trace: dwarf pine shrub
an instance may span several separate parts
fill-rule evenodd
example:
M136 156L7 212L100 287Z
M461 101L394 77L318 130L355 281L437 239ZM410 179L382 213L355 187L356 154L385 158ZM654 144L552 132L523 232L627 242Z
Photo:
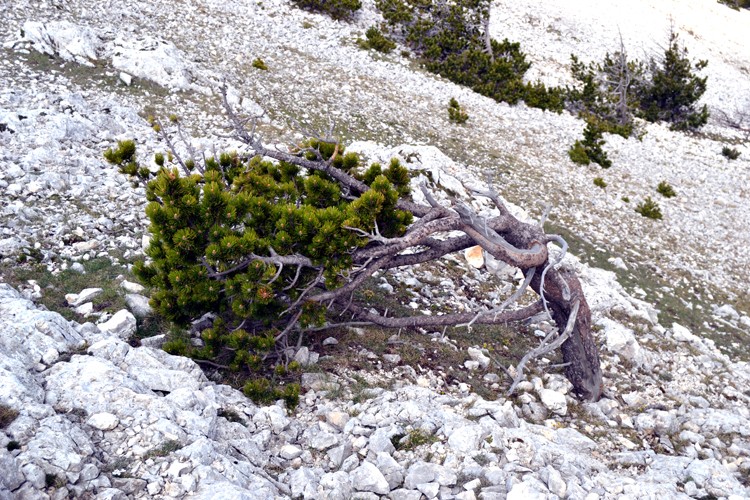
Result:
M658 220L662 219L662 213L658 204L648 196L644 201L638 204L635 209L638 213L645 217L653 219Z
M448 109L449 121L454 123L461 124L465 123L469 117L465 110L463 109L455 98L451 98L449 102Z
M733 160L738 159L741 153L735 148L731 148L727 146L723 146L721 154L729 160Z
M338 20L350 18L354 13L362 7L361 0L293 0L294 4L303 9L314 12L318 12L326 14L332 18Z
M396 44L382 33L378 28L373 26L368 29L365 34L366 39L358 39L357 42L360 47L367 50L371 49L383 53L389 53L396 48Z
M267 71L268 67L266 63L260 58L255 58L252 63L252 67L265 71Z
M607 133L616 133L626 138L634 132L632 118L637 116L652 122L663 121L670 123L673 130L694 130L706 124L709 114L706 106L698 107L697 102L706 91L707 79L698 76L694 73L705 68L708 61L691 62L686 49L679 44L677 34L672 30L665 53L660 59L652 58L646 63L636 60L629 60L621 43L620 50L611 54L607 53L603 61L584 64L575 55L571 55L571 74L578 83L574 88L566 88L565 94L566 108L589 121L596 121L599 128Z
M133 184L136 185L141 181L147 181L152 175L151 171L146 167L139 164L136 157L136 146L134 140L118 141L117 148L110 148L104 152L105 159L110 163L118 167L119 171L133 179ZM163 155L156 157L157 165L160 160L163 162Z
M607 187L607 183L600 177L596 177L593 181L594 185L603 189Z
M661 181L657 187L657 192L666 198L671 198L677 195L675 191L671 185L665 181Z
M707 77L700 78L693 72L703 70L709 64L704 60L700 60L694 64L689 60L687 49L679 44L677 32L670 32L668 46L661 60L652 59L650 63L650 81L641 87L638 94L639 115L650 122L665 121L670 123L673 130L687 130L696 129L706 124L710 113L706 105L698 107L697 102L707 89Z
M386 169L377 163L357 174L361 162L355 153L346 153L341 146L317 141L300 144L299 154L309 161L332 161L331 167L354 175L371 188L354 199L344 196L338 183L326 174L315 170L306 171L288 162L274 163L229 152L206 160L199 174L183 175L166 163L154 179L147 184L147 209L152 238L146 252L149 260L134 265L135 276L152 289L151 304L157 313L183 328L209 311L218 315L211 326L201 332L201 345L195 347L188 336L174 336L163 346L169 353L185 355L232 373L233 379L245 380L244 393L259 401L282 398L293 406L299 396L294 363L287 364L285 353L278 351L277 339L293 317L301 327L320 325L326 320L326 305L307 301L293 313L289 305L301 298L305 287L317 283L332 289L339 283L341 274L352 266L352 252L370 241L351 228L372 232L376 226L385 238L403 234L412 219L412 213L396 209L397 200L409 194L409 172L394 159ZM269 260L272 255L291 259L289 265L277 265ZM293 260L303 259L312 265L295 267Z
M571 54L571 72L574 79L578 81L578 87L567 87L564 93L567 108L589 122L593 122L601 130L608 133L615 133L627 139L634 132L633 111L636 105L635 90L643 79L643 65L636 61L629 61L623 52L607 53L601 64L592 62L586 65L575 56Z
M587 165L591 162L597 163L603 168L609 168L612 164L602 147L605 143L602 132L594 122L588 122L584 132L584 140L577 140L568 152L569 156L575 163Z
M522 100L531 106L558 112L562 111L564 102L562 89L548 88L541 83L525 83L523 78L530 65L519 44L508 41L486 40L483 30L484 21L489 12L489 0L460 0L453 2L437 2L422 0L376 0L376 4L386 21L391 37L411 48L422 60L428 70L498 101L514 104Z
M584 165L589 165L591 162L586 152L586 148L585 147L580 140L576 140L573 146L568 150L568 154L570 158L574 163Z

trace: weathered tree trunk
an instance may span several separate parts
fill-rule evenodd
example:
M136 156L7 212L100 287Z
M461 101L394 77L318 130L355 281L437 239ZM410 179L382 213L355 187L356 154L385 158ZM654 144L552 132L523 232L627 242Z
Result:
M583 398L594 401L600 398L603 390L599 356L597 347L591 331L591 314L579 281L574 273L550 269L546 276L544 284L544 294L547 299L549 308L553 318L558 326L562 330L568 321L575 302L579 302L577 315L574 326L567 340L561 346L564 362L568 364L565 369L567 378L571 381L576 392ZM531 283L531 287L539 294L541 290L541 278L535 276ZM566 299L565 288L569 291Z
M600 399L603 389L602 376L597 346L591 331L591 314L579 280L574 273L549 267L542 284L542 272L537 272L531 282L531 288L546 300L551 314L561 332L567 324L575 302L580 302L574 326L567 340L562 344L561 349L566 367L566 375L573 385L576 392L580 397L594 401ZM500 235L508 242L519 248L529 248L541 241L546 241L547 237L541 227L522 222L509 215L513 221ZM550 262L545 262L539 269L544 269Z

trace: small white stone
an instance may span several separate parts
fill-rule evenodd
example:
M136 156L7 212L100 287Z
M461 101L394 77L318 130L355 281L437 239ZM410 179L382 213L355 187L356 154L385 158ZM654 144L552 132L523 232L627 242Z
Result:
M478 370L480 365L479 362L472 360L468 360L464 362L464 367L468 370L473 371Z
M539 393L540 398L543 405L552 412L562 416L567 415L567 405L565 395L549 389L542 389Z
M123 289L129 293L140 294L145 290L145 287L137 283L131 282L124 279L120 285Z
M673 323L672 326L673 338L678 341L685 342L696 342L700 340L698 337L691 333L688 329L681 325L677 323Z
M364 462L357 468L351 472L350 477L351 485L355 490L360 491L372 492L381 495L385 495L390 492L390 488L386 479L376 466L369 462Z
M489 365L491 361L489 357L484 354L481 349L474 347L468 347L467 352L471 359L479 363L479 365L482 369L486 369Z
M385 359L383 360L390 364L398 364L401 360L401 356L397 354L386 354L382 355L383 359Z
M114 429L119 423L118 417L113 414L105 412L97 413L90 416L87 421L87 424L97 429L104 431L108 431Z
M114 314L109 320L104 323L98 325L100 330L103 332L118 336L122 339L126 340L136 331L137 323L135 316L128 311L123 309Z
M94 309L93 304L92 302L87 302L75 308L74 310L76 313L86 317L92 313Z
M65 297L66 300L70 306L76 307L89 301L104 291L100 288L88 288L83 290L78 294L66 294Z
M130 86L132 82L132 76L129 74L124 72L120 72L119 75L120 80L128 86Z
M280 448L280 454L281 457L287 460L291 460L298 457L302 454L302 449L296 446L290 444L286 444Z

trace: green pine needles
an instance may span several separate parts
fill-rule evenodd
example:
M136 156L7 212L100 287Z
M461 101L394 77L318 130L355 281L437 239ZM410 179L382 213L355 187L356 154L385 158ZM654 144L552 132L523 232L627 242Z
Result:
M665 181L661 181L657 186L657 192L666 198L671 198L677 196L677 194L673 187L669 183Z
M119 171L124 174L135 178L135 182L148 180L152 174L148 168L140 166L136 158L136 146L133 140L118 141L117 148L110 148L104 152L105 159L110 163L118 167ZM159 160L159 157L163 163L163 156L156 156L157 164Z
M697 103L707 89L707 77L700 78L696 73L705 68L708 61L691 62L686 48L680 45L677 33L671 30L668 41L668 45L662 57L652 58L646 63L628 59L623 43L620 40L620 50L612 54L607 54L602 62L585 65L575 55L571 56L571 72L578 85L565 91L566 107L588 121L596 121L599 127L606 132L619 134L626 138L634 132L633 117L639 117L651 122L663 121L668 122L673 130L694 130L706 124L709 114L706 105L699 107Z
M459 124L463 124L467 121L469 117L467 113L464 109L458 102L455 98L451 98L449 102L448 109L449 121L453 123Z
M360 0L293 0L294 3L301 8L310 11L324 13L337 20L348 19L352 17L354 13L360 9L362 5Z
M514 104L522 100L529 106L561 112L564 102L562 89L545 87L541 82L524 82L523 78L530 65L519 44L504 40L500 42L490 39L485 31L490 5L489 0L459 0L451 3L420 0L376 0L376 5L385 19L392 38L404 44L420 57L428 70L495 100Z
M357 44L362 48L366 50L372 49L385 54L389 53L396 48L396 44L382 33L377 27L373 26L366 31L366 39L358 39Z
M608 158L606 153L601 147L606 143L603 139L602 130L593 122L588 122L584 132L584 139L576 141L573 146L569 149L568 154L571 160L578 164L588 165L592 162L599 164L603 168L608 168L612 166L612 162Z
M673 130L692 130L707 124L709 114L707 106L697 107L697 102L707 89L707 77L700 77L693 73L704 69L708 63L704 59L693 64L687 56L687 49L679 45L677 32L670 32L669 44L662 60L658 61L651 60L651 84L644 87L639 96L640 115L648 121L665 121L670 123Z
M651 199L651 197L647 197L644 201L640 203L636 206L635 210L644 217L656 220L661 220L663 216L660 208L657 202Z
M332 168L351 173L371 188L354 199L346 197L337 183L322 171L307 171L287 162L272 163L259 157L245 158L231 152L206 160L202 173L185 175L166 164L147 186L148 214L152 239L146 251L149 261L137 263L133 272L152 289L151 303L156 312L183 328L210 310L219 316L201 335L201 346L195 347L187 337L174 336L164 347L168 352L188 356L251 379L244 388L247 395L258 400L285 398L292 405L300 388L285 383L295 379L295 369L277 343L287 334L287 325L320 326L326 319L326 306L321 303L303 300L304 291L316 286L335 288L352 265L352 252L370 241L362 235L376 231L385 237L399 236L412 221L412 213L396 209L397 200L409 194L409 175L396 159L385 168L375 163L359 174L359 157L334 144L311 141L301 145L298 154L311 162L330 162ZM107 155L117 159L119 149Z

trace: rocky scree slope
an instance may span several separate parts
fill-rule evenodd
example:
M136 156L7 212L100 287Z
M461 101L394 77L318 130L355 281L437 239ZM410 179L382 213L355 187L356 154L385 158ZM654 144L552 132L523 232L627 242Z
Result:
M597 403L581 403L569 396L569 383L559 375L547 374L522 383L518 397L488 401L470 392L467 385L447 385L445 375L407 365L393 366L393 360L370 353L367 358L382 369L361 373L304 373L302 380L306 391L297 409L290 413L281 405L258 407L233 388L209 381L194 362L145 345L133 348L123 339L133 331L65 321L59 314L41 310L8 285L0 284L0 313L5 333L0 339L0 400L3 411L14 410L0 434L0 498L176 498L396 498L641 498L658 495L673 498L743 498L750 495L750 425L749 396L741 390L750 383L750 366L732 362L711 345L677 324L668 330L654 324L636 339L633 330L606 317L609 310L619 310L641 326L654 314L648 305L626 295L610 273L586 267L570 257L566 265L576 266L589 295L598 299L591 305L606 347L603 357L609 395ZM489 383L499 380L482 349L468 350L466 366ZM353 390L364 378L369 383L354 402Z

